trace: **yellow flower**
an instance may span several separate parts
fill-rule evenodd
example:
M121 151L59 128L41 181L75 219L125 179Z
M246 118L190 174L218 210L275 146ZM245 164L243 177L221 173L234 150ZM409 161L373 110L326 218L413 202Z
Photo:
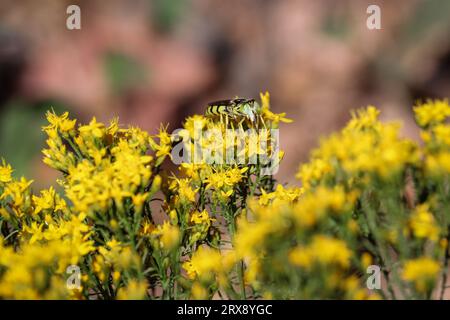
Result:
M2 164L0 167L0 182L6 183L11 181L11 175L13 171L10 165L5 163L5 161L6 160L2 159Z
M351 205L349 197L348 198L342 187L338 186L332 189L320 187L309 193L305 193L301 199L294 205L293 209L296 220L299 225L305 227L311 227L329 214L339 214Z
M346 225L349 231L355 234L359 231L359 226L357 222L353 219L350 219L347 223Z
M373 264L373 259L371 255L367 252L364 252L361 257L361 263L364 269L366 269L371 265Z
M132 195L132 201L136 211L139 212L141 212L143 207L143 205L147 199L149 195L149 193L148 192L140 194Z
M240 182L244 176L243 174L248 171L248 167L245 167L241 169L237 168L232 168L226 171L226 174L225 183L230 186L233 186Z
M313 238L311 243L305 246L299 246L290 251L288 258L292 264L306 269L310 269L314 263L319 263L325 265L335 265L346 268L350 265L350 260L352 253L344 241L323 235L315 235Z
M217 250L206 247L200 246L194 254L190 260L183 263L183 267L187 272L189 278L193 279L197 277L204 278L209 278L215 273L219 272L222 268L222 258L220 252Z
M215 188L213 189L218 189L222 188L225 184L226 175L222 172L214 172L205 179L206 187L206 189Z
M222 190L220 190L220 193L218 197L221 202L228 202L229 199L233 193L233 189L231 189L227 191L226 192Z
M126 287L123 287L118 290L117 297L118 300L140 300L145 299L147 291L147 283L143 280L139 281L134 279L130 281Z
M51 187L47 190L45 190L41 191L41 196L39 197L33 195L32 198L35 204L35 209L34 213L37 214L43 210L52 209L54 208L55 204L55 198L56 194L54 189L52 188L54 187Z
M268 193L263 189L261 187L260 192L261 190L261 195L258 201L259 205L264 206L268 205L273 198L275 197L275 193L274 192L270 193Z
M196 224L210 224L211 219L210 218L208 212L205 210L204 210L201 212L196 211L192 213L191 218L191 222L195 223Z
M112 136L116 135L119 130L119 119L116 117L110 121L110 125L106 128L106 132L110 135Z
M447 249L448 245L448 240L444 238L440 240L439 243L440 248L445 249L443 250Z
M188 277L188 278L192 280L195 279L196 275L196 270L191 262L192 261L184 261L182 265L183 269L185 270Z
M260 93L260 97L262 104L261 109L263 114L265 118L271 121L277 126L279 122L290 123L294 121L291 119L286 118L286 113L284 113L276 114L270 111L270 96L269 92L265 92L267 93Z
M400 125L398 123L382 124L374 120L377 115L370 107L368 110L361 110L341 132L332 135L328 139L322 140L320 148L314 150L312 155L313 159L320 159L328 163L335 163L344 169L347 174L356 176L362 173L370 176L375 174L384 179L389 179L394 177L404 169L406 165L418 163L419 159L418 147L416 143L407 139L401 138L399 134ZM370 129L365 127L371 125Z
M172 140L171 136L167 131L167 127L169 126L164 127L162 124L159 130L159 134L154 137L160 138L159 139L159 143L156 143L152 137L149 138L149 142L151 147L156 153L157 161L157 165L161 164L165 157L168 156L171 158Z
M112 274L113 281L117 283L120 279L121 277L121 273L117 271L114 271Z
M31 235L31 238L29 239L29 243L32 244L43 239L44 239L44 234L42 230L44 226L44 224L39 224L36 222L32 222L30 227L26 225L23 227L23 231Z
M446 124L438 124L431 129L434 134L435 139L437 143L445 147L449 147L450 145L450 126ZM430 142L425 140L431 140L431 138L424 137L424 141L428 142ZM429 132L424 132L423 135L429 135Z
M238 256L243 257L249 257L254 255L255 251L259 251L259 245L264 241L267 236L271 231L274 225L269 221L259 221L256 223L250 223L243 219L239 223L239 232L235 236L234 241L234 247L236 252Z
M22 177L19 181L13 180L6 185L4 189L2 194L0 194L0 200L6 199L7 197L11 197L11 205L16 208L22 208L26 209L30 205L29 201L31 197L30 194L31 193L30 186L33 181L28 181ZM17 212L18 216L22 212Z
M301 165L296 177L301 180L304 187L306 188L310 188L314 182L317 182L323 178L327 173L332 173L333 170L330 164L326 161L322 159L318 158L319 159L312 159L309 163Z
M450 152L446 151L440 151L435 154L427 154L425 160L425 168L428 175L432 177L438 177L442 175L450 172Z
M371 128L374 129L379 129L380 123L378 122L378 118L380 111L373 106L369 106L366 108L357 110L356 112L352 112L352 118L347 125L347 129L354 129L358 130Z
M276 200L285 201L290 202L288 203L293 203L297 202L302 194L304 193L304 189L303 188L293 187L284 188L282 184L278 184L276 187L274 193L273 191L274 197L274 202L276 205Z
M247 269L245 270L244 279L245 284L251 284L255 289L259 290L260 288L260 283L258 280L258 276L260 276L261 272L261 263L260 259L252 257L253 258L249 259L249 264Z
M179 168L188 178L193 178L191 179L196 180L200 178L200 174L201 170L205 168L206 166L203 164L186 163L182 163Z
M438 262L430 258L424 257L420 257L420 258L409 260L405 262L402 274L402 278L407 281L414 283L416 290L423 293L432 288L436 281L441 268Z
M199 283L198 282L194 282L191 289L193 299L204 300L202 299L207 299L208 295L208 293L206 289Z
M140 230L140 234L141 236L148 235L152 234L152 233L155 229L155 227L153 223L147 218L145 218L143 222Z
M114 237L113 239L107 242L106 244L109 248L111 250L117 250L121 248L121 245L119 241L117 241Z
M336 264L340 266L345 268L349 266L352 253L345 242L341 240L322 235L314 236L312 243L309 246L309 248L314 255L315 260L321 263L326 265L331 264Z
M277 114L274 113L269 110L265 110L264 113L265 118L271 121L276 125L281 122L288 123L292 123L293 121L292 119L286 118L286 114L285 112Z
M430 125L434 125L442 122L450 116L450 108L448 100L430 100L425 103L414 106L414 110L417 122L420 126L425 127Z
M211 226L211 223L216 220L209 217L208 211L204 210L202 212L196 211L192 212L190 220L191 224L189 239L189 244L191 245L197 241L204 240L207 236Z
M0 206L0 216L4 218L6 220L10 220L11 218L11 217L8 211L4 208L1 208Z
M179 244L180 238L180 231L178 227L176 226L171 225L167 220L163 224L158 226L157 229L152 232L154 235L158 236L160 240L159 242L161 247L164 249L169 251Z
M208 175L204 182L206 183L206 189L212 188L216 190L220 190L226 186L233 187L241 181L244 177L245 171L246 173L249 167L244 167L240 169L236 167L225 169L223 172L221 169Z
M196 194L197 190L195 190L191 187L190 182L188 179L175 179L177 185L176 188L181 202L195 202Z
M171 146L169 145L161 145L156 147L156 157L161 158L159 157L164 157L168 156L171 157Z
M183 126L187 131L189 135L189 138L193 139L197 139L200 135L202 130L206 127L208 123L208 119L202 115L195 115L187 118Z
M96 138L102 138L106 132L104 124L102 123L97 122L96 117L93 117L89 125L84 125L79 127L79 132L83 135L88 136L86 135L91 135Z
M147 147L143 143L147 140L143 134L135 128L119 131L120 136L113 139L114 144L107 148L94 140L92 131L98 130L104 133L104 125L96 122L91 125L79 128L83 133L80 141L84 141L80 147L89 157L77 161L76 165L69 165L65 179L66 193L77 211L91 213L95 211L106 211L114 204L121 213L124 209L124 201L126 197L135 203L137 212L141 209L146 194L137 195L137 190L147 188L152 174L152 157L145 154ZM151 188L151 192L155 191L159 179L155 177L154 184Z
M312 265L313 261L313 257L311 255L309 250L303 247L297 247L295 248L289 252L289 256L288 257L291 264L307 269L309 269Z
M68 112L63 113L61 116L58 116L53 112L48 111L46 115L47 120L50 124L42 129L48 133L52 131L53 130L58 130L63 133L67 133L72 131L75 127L76 121L76 119L72 120L68 119Z
M260 97L262 105L261 106L262 110L269 110L270 108L270 94L267 90L263 95L262 91L260 94Z
M436 223L433 214L429 210L429 204L420 204L416 209L410 219L410 225L412 230L415 237L420 238L427 238L433 241L437 241L439 237L440 229Z

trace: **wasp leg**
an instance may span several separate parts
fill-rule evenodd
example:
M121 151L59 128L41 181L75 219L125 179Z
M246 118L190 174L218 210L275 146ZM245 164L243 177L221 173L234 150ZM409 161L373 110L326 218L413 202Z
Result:
M242 124L245 120L246 118L245 117L243 118L242 119L238 124L239 125L237 126L242 128Z
M220 117L220 122L221 124L225 124L225 129L228 125L228 120L229 120L227 115L226 114L222 114L221 112Z
M228 114L226 114L224 115L225 119L225 129L228 128L228 124L230 123Z
M267 130L267 128L263 118L261 114L259 114L259 118L261 121L264 128L265 129Z
M234 128L234 126L233 122L230 122L231 128L232 130L236 130Z

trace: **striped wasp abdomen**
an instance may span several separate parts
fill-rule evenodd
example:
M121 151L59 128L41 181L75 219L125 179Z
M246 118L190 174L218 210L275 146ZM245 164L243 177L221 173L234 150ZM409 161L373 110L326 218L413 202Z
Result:
M257 102L253 99L235 98L237 99L222 100L216 101L209 103L206 112L206 116L217 116L224 115L235 119L242 118L246 118L252 122L256 121L256 115L260 113L260 108Z

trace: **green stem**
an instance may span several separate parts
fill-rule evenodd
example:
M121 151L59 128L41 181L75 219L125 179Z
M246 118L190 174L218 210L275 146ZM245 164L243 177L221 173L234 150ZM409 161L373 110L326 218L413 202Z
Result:
M245 286L244 275L244 262L241 260L237 263L236 268L236 272L237 274L240 287L240 298L243 300L247 299L246 298ZM231 240L233 239L236 231L236 224L234 214L227 211L228 228L230 235Z
M68 138L64 137L64 140L66 140L74 151L75 152L77 156L80 160L84 158L81 152L78 148L73 142L70 138Z

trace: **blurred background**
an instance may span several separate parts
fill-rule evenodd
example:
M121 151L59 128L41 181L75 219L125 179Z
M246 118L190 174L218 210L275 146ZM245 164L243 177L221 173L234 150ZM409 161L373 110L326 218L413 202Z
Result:
M341 127L350 118L349 110L372 104L381 109L383 120L402 119L404 124L403 134L416 139L419 133L414 125L412 106L418 99L450 97L450 0L345 0L339 1L317 0L232 0L222 1L200 0L38 0L0 0L0 155L15 167L17 176L24 175L35 180L39 188L50 184L56 173L42 165L40 151L44 145L44 136L40 128L45 122L44 112L52 107L58 112L68 111L81 122L88 122L93 115L103 122L119 115L121 124L136 125L154 134L161 123L170 123L170 129L178 128L186 115L204 112L206 102L238 96L258 98L260 91L270 90L274 112L285 112L296 122L281 127L281 143L287 154L277 178L283 182L292 182L299 163L307 160L309 151L318 144L319 138ZM371 3L381 6L381 30L369 30L366 26L367 8ZM67 6L75 4L81 7L81 30L66 29Z

